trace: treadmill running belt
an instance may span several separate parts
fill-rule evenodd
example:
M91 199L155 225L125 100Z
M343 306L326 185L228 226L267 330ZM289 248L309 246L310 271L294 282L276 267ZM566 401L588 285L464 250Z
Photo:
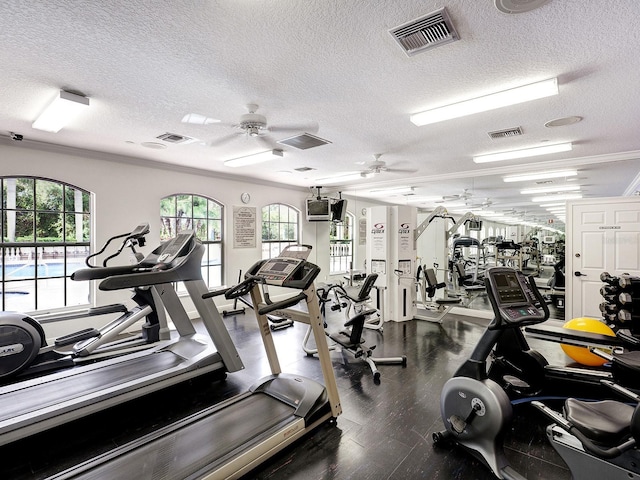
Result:
M196 421L191 422L137 448L118 456L76 476L59 475L64 478L85 479L111 479L115 478L144 480L177 479L186 479L195 474L204 473L216 465L224 463L228 459L237 456L239 452L259 443L265 438L294 420L300 420L293 415L294 409L290 406L263 393L255 393Z
M172 368L182 363L182 358L168 351L143 356L129 361L107 366L77 375L73 375L52 382L48 382L1 395L2 407L0 414L0 422L37 410L58 404L77 397L87 395L145 376Z

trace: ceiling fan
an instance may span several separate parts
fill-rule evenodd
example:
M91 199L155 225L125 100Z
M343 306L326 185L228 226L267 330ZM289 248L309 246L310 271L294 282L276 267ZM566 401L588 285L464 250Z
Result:
M291 132L316 131L318 127L314 122L304 125L273 126L268 124L266 117L264 115L257 113L258 105L254 104L245 105L249 113L241 115L237 123L231 124L222 123L210 117L196 113L189 113L183 117L182 123L201 125L220 125L226 127L231 127L234 131L227 135L207 143L208 146L218 146L240 137L251 138L255 138L271 146L272 142L266 138L270 133L283 132Z
M479 201L473 202L474 201L466 202L466 206L470 208L478 208L483 209L487 208L493 204L492 200L486 197L483 201Z
M466 189L465 188L461 194L444 195L441 200L436 201L435 203L441 203L452 202L460 200L466 201L465 202L473 196L473 194Z
M406 169L402 169L389 167L385 161L380 159L382 154L374 154L374 161L369 164L360 174L362 177L369 178L384 172L414 173L417 170Z

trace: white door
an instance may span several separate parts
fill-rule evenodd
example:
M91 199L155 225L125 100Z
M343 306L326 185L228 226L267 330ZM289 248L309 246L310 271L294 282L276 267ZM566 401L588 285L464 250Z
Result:
M605 271L613 275L627 273L636 275L640 274L640 197L621 197L619 198L605 198L567 202L567 224L565 269L566 281L566 318L588 317L602 318L599 306L602 300L600 289L603 284L600 280L600 274Z

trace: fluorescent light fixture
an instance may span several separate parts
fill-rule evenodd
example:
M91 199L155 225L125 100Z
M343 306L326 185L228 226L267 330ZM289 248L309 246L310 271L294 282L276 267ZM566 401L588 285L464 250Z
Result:
M538 206L543 207L551 207L562 206L566 206L566 203L564 202L555 202L553 203L543 203Z
M510 151L501 152L483 155L474 156L472 160L476 163L483 163L523 158L562 152L568 151L572 151L572 142L555 144Z
M535 197L530 200L535 203L548 201L565 200L581 199L583 195L579 194L562 194L560 195L554 195Z
M529 194L548 193L557 192L576 191L580 191L580 185L563 185L559 186L540 187L524 189L519 192L522 194Z
M85 108L89 106L89 98L61 90L58 95L45 109L31 126L35 129L56 133L79 115Z
M230 167L238 167L256 164L283 157L283 151L274 149L274 150L265 151L250 155L224 161L224 165Z
M362 179L363 177L359 171L357 172L345 172L344 174L328 177L323 178L319 178L315 180L316 182L329 183L337 183L358 180Z
M486 111L488 111L507 106L521 103L558 94L558 87L557 78L550 79L526 85L444 106L414 114L410 116L410 121L416 125L421 126Z
M401 186L399 187L393 187L377 189L370 190L369 193L384 194L397 194L410 193L414 191L414 187L410 186Z
M441 200L441 197L429 197L417 196L413 196L411 197L407 197L407 202L410 203L433 203Z
M221 122L220 120L205 116L200 114L195 113L191 113L185 115L180 122L184 123L200 125L207 125Z
M562 170L564 171L531 173L515 175L508 176L503 178L503 181L509 183L509 182L532 181L543 179L560 178L573 176L577 176L577 170Z

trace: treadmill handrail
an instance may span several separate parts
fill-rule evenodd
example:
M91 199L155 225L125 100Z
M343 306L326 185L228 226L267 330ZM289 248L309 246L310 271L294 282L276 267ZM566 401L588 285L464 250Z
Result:
M271 303L262 307L257 310L260 315L264 315L277 310L281 310L295 305L302 301L307 299L307 295L303 292L302 293L278 302Z

